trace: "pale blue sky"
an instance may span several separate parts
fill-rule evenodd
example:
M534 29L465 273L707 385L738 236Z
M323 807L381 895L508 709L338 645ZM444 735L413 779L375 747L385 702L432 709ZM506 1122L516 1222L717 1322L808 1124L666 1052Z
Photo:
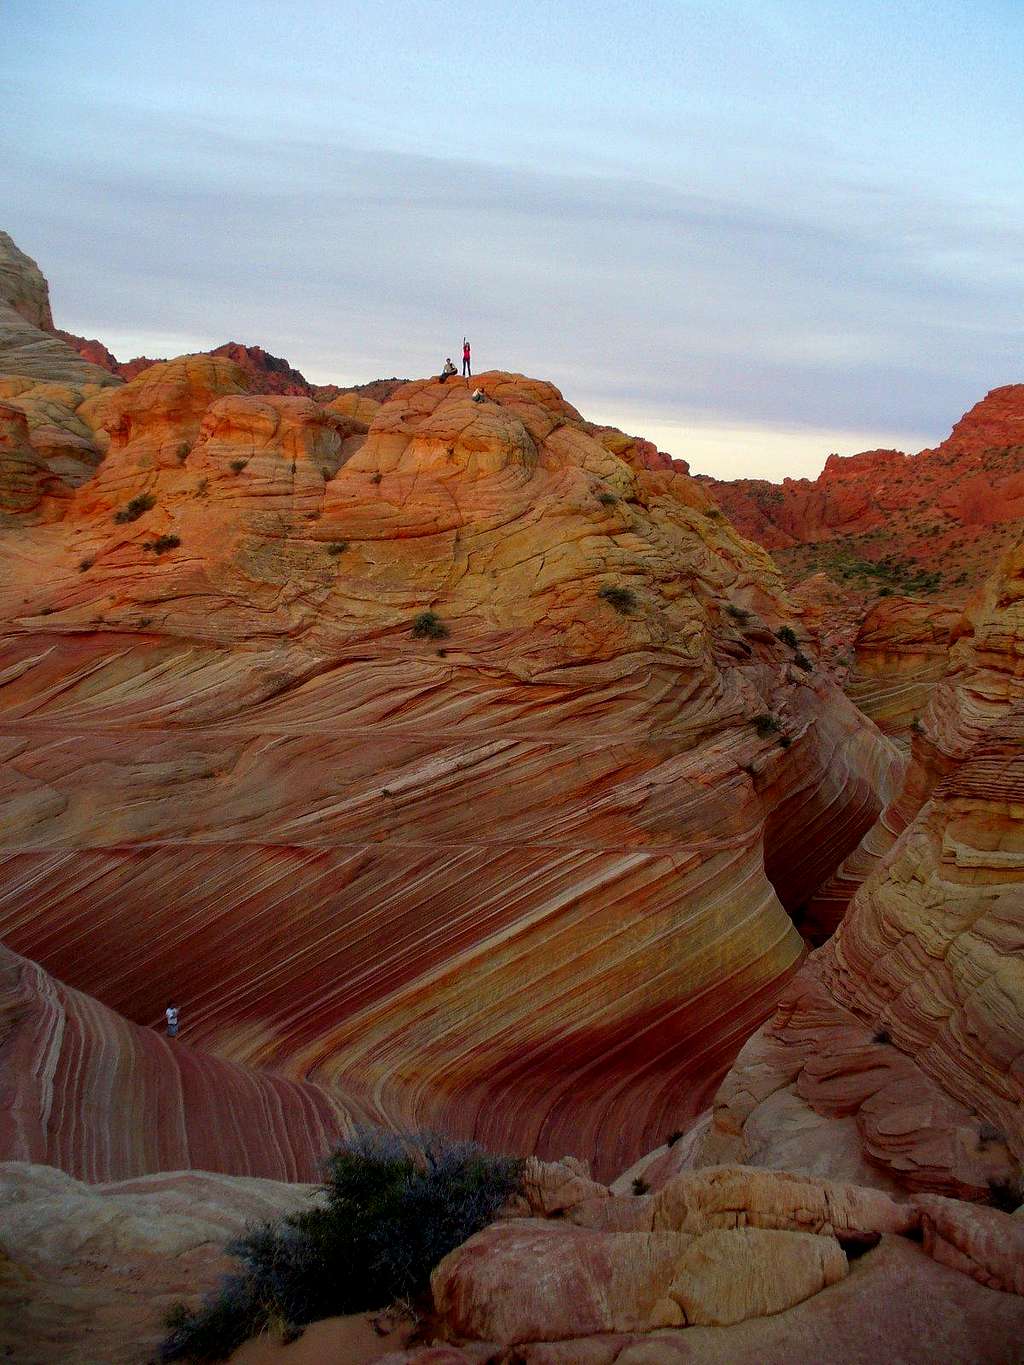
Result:
M742 0L638 4L302 3L0 0L4 41L0 59L0 222L49 275L58 325L103 338L119 355L199 349L230 339L262 344L319 381L429 372L470 333L479 364L551 377L586 413L650 434L698 468L727 475L816 472L828 451L934 442L990 386L1024 379L1020 342L1024 245L1024 4L986 0Z

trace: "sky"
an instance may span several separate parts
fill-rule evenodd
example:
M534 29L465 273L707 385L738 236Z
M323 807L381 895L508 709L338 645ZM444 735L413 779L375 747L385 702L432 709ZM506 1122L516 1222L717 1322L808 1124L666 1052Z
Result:
M103 340L118 356L179 354L234 340L265 346L319 383L435 373L468 333L477 369L504 368L551 379L585 415L647 436L697 470L725 477L815 476L830 451L931 446L992 386L1023 380L1024 258L1024 5L1018 0L651 0L647 3L341 2L0 0L0 224L48 275L57 326Z

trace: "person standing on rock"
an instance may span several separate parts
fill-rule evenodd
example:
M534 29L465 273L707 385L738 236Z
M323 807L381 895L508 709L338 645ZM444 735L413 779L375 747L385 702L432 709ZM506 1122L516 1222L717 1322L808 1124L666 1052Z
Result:
M179 1012L177 1006L172 1003L168 1005L165 1012L167 1027L167 1036L171 1038L177 1037L179 1024Z
M467 338L464 336L463 349L462 373L463 377L471 376L471 348Z

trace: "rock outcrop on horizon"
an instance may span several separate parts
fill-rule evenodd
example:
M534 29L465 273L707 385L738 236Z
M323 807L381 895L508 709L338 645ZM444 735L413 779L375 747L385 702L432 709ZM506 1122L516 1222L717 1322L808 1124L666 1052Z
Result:
M374 380L364 384L346 387L333 384L317 385L310 382L285 359L272 355L261 347L235 342L228 342L201 354L226 357L247 373L249 392L313 398L322 403L328 403L340 395L354 394L380 402L406 381L396 378ZM59 329L53 329L55 334L85 360L126 381L132 380L152 366L167 361L143 356L120 362L100 340L82 337Z
M943 601L962 601L989 576L994 560L1021 537L1024 520L1024 384L1008 384L993 390L956 423L949 437L937 447L912 456L893 450L871 451L848 457L831 455L816 480L786 478L778 485L762 480L699 479L742 533L771 550L790 583L823 569L851 589L875 595L882 592L940 594Z
M78 487L52 486L53 462L0 538L0 732L5 749L0 937L55 975L140 1023L154 1023L170 996L182 1003L189 1042L235 1061L342 1088L385 1121L446 1126L502 1149L585 1155L610 1175L699 1110L804 953L792 919L873 822L899 774L895 752L819 670L774 635L791 610L769 557L738 537L697 486L644 443L587 423L550 384L502 373L405 385L380 404L345 395L327 408L307 398L251 393L248 373L222 355L159 364L111 390L48 395L51 428L86 430L96 464ZM14 400L26 418L42 397L23 388Z
M17 375L40 381L105 384L115 382L104 368L84 360L54 332L47 282L35 261L21 252L7 233L0 231L0 376ZM3 416L3 393L0 389L0 420Z

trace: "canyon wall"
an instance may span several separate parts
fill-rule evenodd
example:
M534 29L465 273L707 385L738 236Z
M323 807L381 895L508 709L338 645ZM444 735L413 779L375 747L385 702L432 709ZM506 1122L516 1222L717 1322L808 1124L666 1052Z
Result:
M809 959L784 992L774 1016L744 1048L715 1100L713 1125L698 1141L699 1160L740 1159L759 1164L850 1175L892 1188L926 1189L962 1197L1020 1203L1024 1140L1024 668L1024 545L1005 556L972 615L972 627L952 644L948 674L935 688L913 741L913 758L900 794L809 911L832 928L850 904L832 939Z

